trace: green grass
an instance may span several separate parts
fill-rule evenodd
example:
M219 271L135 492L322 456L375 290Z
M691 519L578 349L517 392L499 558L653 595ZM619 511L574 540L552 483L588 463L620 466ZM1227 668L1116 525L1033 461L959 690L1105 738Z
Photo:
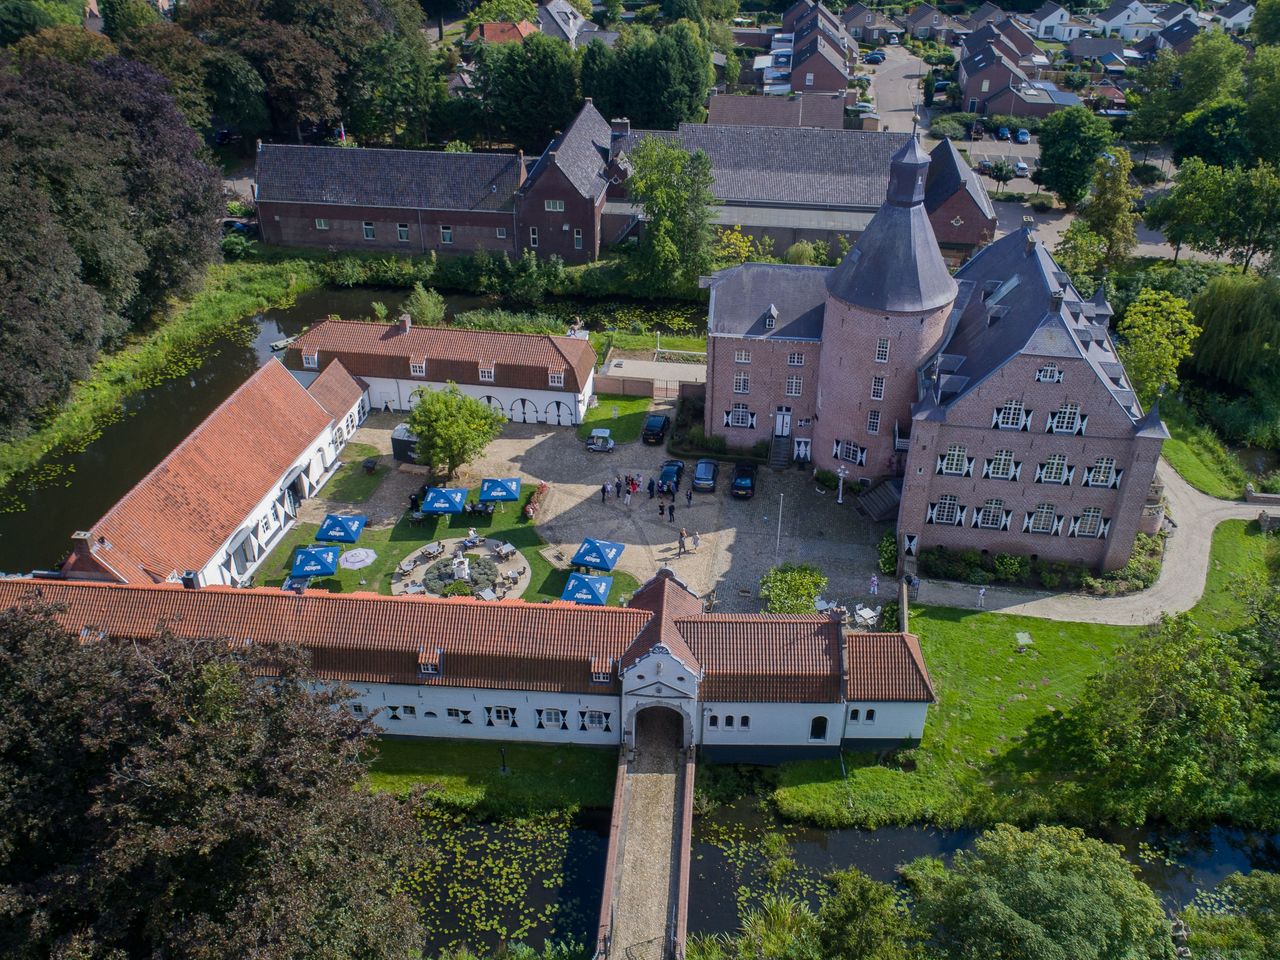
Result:
M1209 427L1199 422L1192 411L1174 399L1165 399L1161 405L1161 415L1172 436L1163 444L1163 457L1183 479L1202 492L1223 499L1238 499L1242 497L1246 478L1244 469L1237 457L1228 450Z
M435 739L427 740L381 739L367 782L373 790L404 793L421 783L430 787L448 804L491 816L521 816L532 812L570 807L607 809L612 803L617 760L616 750L572 745L546 745ZM506 750L507 775L501 772L502 747Z
M658 348L658 336L652 332L641 333L622 331L595 331L589 333L589 340L599 360L603 361L610 347L622 351L651 352ZM682 335L662 334L661 339L661 350L666 351L678 351L705 352L707 348L706 336L697 335Z
M390 469L387 463L379 462L373 474L367 474L362 467L363 460L369 457L378 457L379 453L376 447L365 443L349 442L343 450L344 464L326 484L324 494L327 499L348 503L358 503L366 501L378 487Z
M923 606L912 611L912 630L917 633L940 701L930 709L922 744L890 762L878 763L871 754L847 754L848 779L843 778L838 760L785 764L774 799L784 818L829 826L873 826L927 821L946 826L980 825L998 821L1073 820L1088 816L1075 784L1052 769L1053 758L1019 746L1034 721L1070 707L1089 676L1097 672L1116 647L1143 628L1051 621L1036 618ZM1255 524L1229 520L1215 530L1206 592L1191 613L1211 630L1240 627L1245 615L1239 588L1242 580L1273 577L1280 552L1276 540L1263 537ZM1015 651L1015 633L1029 632L1034 644L1021 655Z
M357 545L377 552L377 559L368 567L358 570L339 569L334 577L312 580L312 588L344 593L366 591L390 595L392 577L398 565L409 553L432 541L465 536L470 526L487 538L499 538L514 545L529 565L531 581L521 598L530 601L559 599L567 582L569 572L555 567L538 552L545 544L538 535L534 522L525 516L524 507L534 490L533 485L525 485L519 505L509 504L490 515L458 514L427 518L421 525L412 525L406 513L393 527L377 529L366 528ZM298 547L312 544L319 525L300 523L290 530L258 569L257 582L269 586L279 586L287 578L294 552ZM632 575L615 570L609 605L621 605L640 585ZM475 503L479 490L472 490L469 499Z
M650 397L634 397L619 395L597 394L598 405L588 409L584 421L578 428L578 437L584 440L588 438L592 429L601 428L610 428L612 438L618 443L632 442L639 438L652 401ZM613 409L617 409L618 416L614 420Z

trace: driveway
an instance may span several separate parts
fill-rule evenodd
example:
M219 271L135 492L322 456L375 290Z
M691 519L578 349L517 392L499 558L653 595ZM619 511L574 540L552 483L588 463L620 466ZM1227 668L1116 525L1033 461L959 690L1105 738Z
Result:
M886 61L878 66L862 65L860 75L870 76L872 95L882 122L881 129L896 132L910 132L913 128L913 116L922 97L922 91L919 84L927 67L922 61L899 46L880 47L886 54Z

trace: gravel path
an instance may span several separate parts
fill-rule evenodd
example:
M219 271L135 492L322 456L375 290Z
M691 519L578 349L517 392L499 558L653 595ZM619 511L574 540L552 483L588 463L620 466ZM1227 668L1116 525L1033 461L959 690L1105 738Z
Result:
M1157 621L1162 614L1185 612L1198 602L1204 591L1213 532L1218 524L1229 519L1255 519L1262 508L1257 504L1219 500L1194 489L1163 460L1157 469L1168 501L1168 516L1177 524L1167 543L1160 577L1149 590L1123 597L1099 598L1070 594L1056 594L991 586L987 588L985 609L1056 620L1139 626ZM977 587L949 582L921 581L918 603L970 609L975 607Z
M622 828L620 862L611 958L625 958L627 949L664 939L673 898L678 858L674 840L679 813L680 719L666 711L652 711L652 716L640 716L654 722L637 726L637 754L629 764L624 790L625 813ZM641 954L661 956L649 949Z

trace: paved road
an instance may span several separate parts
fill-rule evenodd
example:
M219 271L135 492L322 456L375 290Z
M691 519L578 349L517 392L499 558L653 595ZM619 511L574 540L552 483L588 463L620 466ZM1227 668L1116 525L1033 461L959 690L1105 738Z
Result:
M1056 620L1139 626L1157 621L1162 614L1183 612L1194 606L1204 593L1213 531L1219 523L1231 519L1255 519L1260 510L1257 505L1219 500L1192 488L1163 460L1157 470L1168 501L1168 514L1178 526L1167 542L1161 576L1149 590L1123 597L1095 598L1072 594L1053 594L989 586L986 595L986 609ZM976 606L976 587L957 583L923 581L919 593L920 603L971 609Z
M910 132L913 127L913 116L922 94L919 82L927 68L921 60L898 46L889 46L884 48L887 60L879 66L861 65L861 75L870 75L872 82L871 91L882 121L882 129L897 132Z

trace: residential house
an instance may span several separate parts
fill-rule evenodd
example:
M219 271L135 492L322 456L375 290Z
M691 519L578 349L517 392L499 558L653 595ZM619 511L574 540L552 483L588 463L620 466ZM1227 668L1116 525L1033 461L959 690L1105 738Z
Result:
M804 46L812 36L821 34L830 43L837 47L847 56L851 46L855 46L845 28L843 21L819 2L796 20L792 34L792 44L794 49Z
M590 22L567 0L549 0L537 8L537 28L544 34L564 41L572 47L578 47L580 34L589 29Z
M813 16L819 16L828 27L837 28L842 25L841 19L827 7L823 3L812 0L796 0L783 14L782 26L779 33L794 35L800 28L802 24L808 23Z
M595 353L585 338L510 333L451 327L414 327L406 314L395 324L326 320L314 325L290 345L283 361L294 372L326 371L336 362L366 383L369 405L374 409L408 410L417 403L419 391L442 389L451 381L465 394L480 399L512 421L573 425L581 423L593 392Z
M316 493L339 465L340 452L368 409L363 390L339 364L314 381L311 392L273 359L260 368L92 526L74 535L71 553L60 568L67 579L132 584L173 583L243 585L295 521L301 502Z
M1246 31L1252 23L1255 12L1255 5L1247 0L1231 0L1227 4L1219 8L1214 15L1214 19L1219 23L1224 30L1238 33Z
M943 257L949 264L958 265L974 252L994 240L997 223L996 213L979 174L973 170L950 139L945 137L930 153L931 160L926 181L925 208Z
M1111 311L1101 293L1084 301L1044 247L1023 230L984 247L953 276L948 272L926 208L929 157L913 137L894 154L884 203L839 267L745 264L710 276L706 432L740 448L764 439L788 455L822 469L843 468L855 483L883 486L890 503L899 496L897 532L909 569L921 552L935 546L1036 556L1110 570L1127 563L1137 531L1151 532L1158 520L1146 506L1165 431L1157 413L1142 411L1107 331Z
M991 115L1008 115L1018 117L1045 117L1067 107L1082 105L1082 99L1074 92L1062 90L1051 81L1032 80L1025 83L1012 85L994 93L981 103L981 112Z
M1162 28L1184 19L1197 20L1197 13L1196 9L1183 2L1174 2L1158 8L1153 8L1154 19Z
M902 20L907 33L914 38L924 40L933 40L946 45L958 43L971 31L970 24L942 13L938 9L927 3L921 3L914 7Z
M1026 70L1007 55L1008 46L1003 43L994 42L961 60L957 68L957 81L962 93L961 102L967 111L972 113L1043 117L1066 107L1082 103L1076 94L1061 90L1052 82L1032 79Z
M845 91L848 87L850 75L843 50L820 31L809 35L807 41L795 48L792 58L790 77L791 89L793 93L817 91Z
M709 102L707 123L713 126L726 125L760 127L812 127L828 129L844 129L845 95L841 93L812 92L795 94L787 97L720 95L712 96Z
M1179 55L1188 52L1195 37L1203 31L1197 19L1185 18L1175 21L1158 32L1147 36L1135 45L1135 50L1145 58L1152 59L1162 50L1167 49Z
M484 43L494 44L515 43L523 43L528 36L538 32L538 27L526 20L522 20L516 23L498 21L481 23L474 28L466 39L469 44Z
M638 716L653 706L672 708L683 718L682 742L717 760L765 763L804 757L835 756L842 747L863 751L885 749L919 742L935 694L917 638L907 633L844 633L838 619L827 615L712 614L669 570L663 569L634 594L627 608L453 598L394 597L215 587L133 586L22 579L0 581L0 602L9 607L26 602L37 590L64 629L87 640L147 641L165 629L187 638L225 638L229 644L288 645L305 649L319 682L342 682L353 692L348 708L393 736L605 746L633 746Z
M987 23L977 28L962 41L960 51L961 60L981 51L988 46L992 45L1007 58L1027 71L1049 67L1050 61L1031 35L1016 21L1009 17L1000 21Z
M841 18L847 33L852 39L866 43L897 43L904 32L903 27L881 10L870 8L861 3L856 3L842 11Z
M1065 51L1066 58L1074 63L1081 64L1091 62L1096 62L1108 67L1118 63L1123 67L1125 60L1125 43L1117 37L1103 37L1081 36L1070 42Z
M1139 0L1113 0L1110 6L1092 18L1096 32L1103 36L1117 36L1128 42L1138 41L1159 31L1162 26L1156 19L1153 11Z
M976 30L986 24L1002 21L1008 18L1009 14L989 0L985 0L982 4L965 18L971 30Z
M1080 33L1076 31L1074 35L1067 36L1072 19L1069 11L1052 0L1048 0L1041 7L1026 16L1026 22L1037 39L1068 42Z

